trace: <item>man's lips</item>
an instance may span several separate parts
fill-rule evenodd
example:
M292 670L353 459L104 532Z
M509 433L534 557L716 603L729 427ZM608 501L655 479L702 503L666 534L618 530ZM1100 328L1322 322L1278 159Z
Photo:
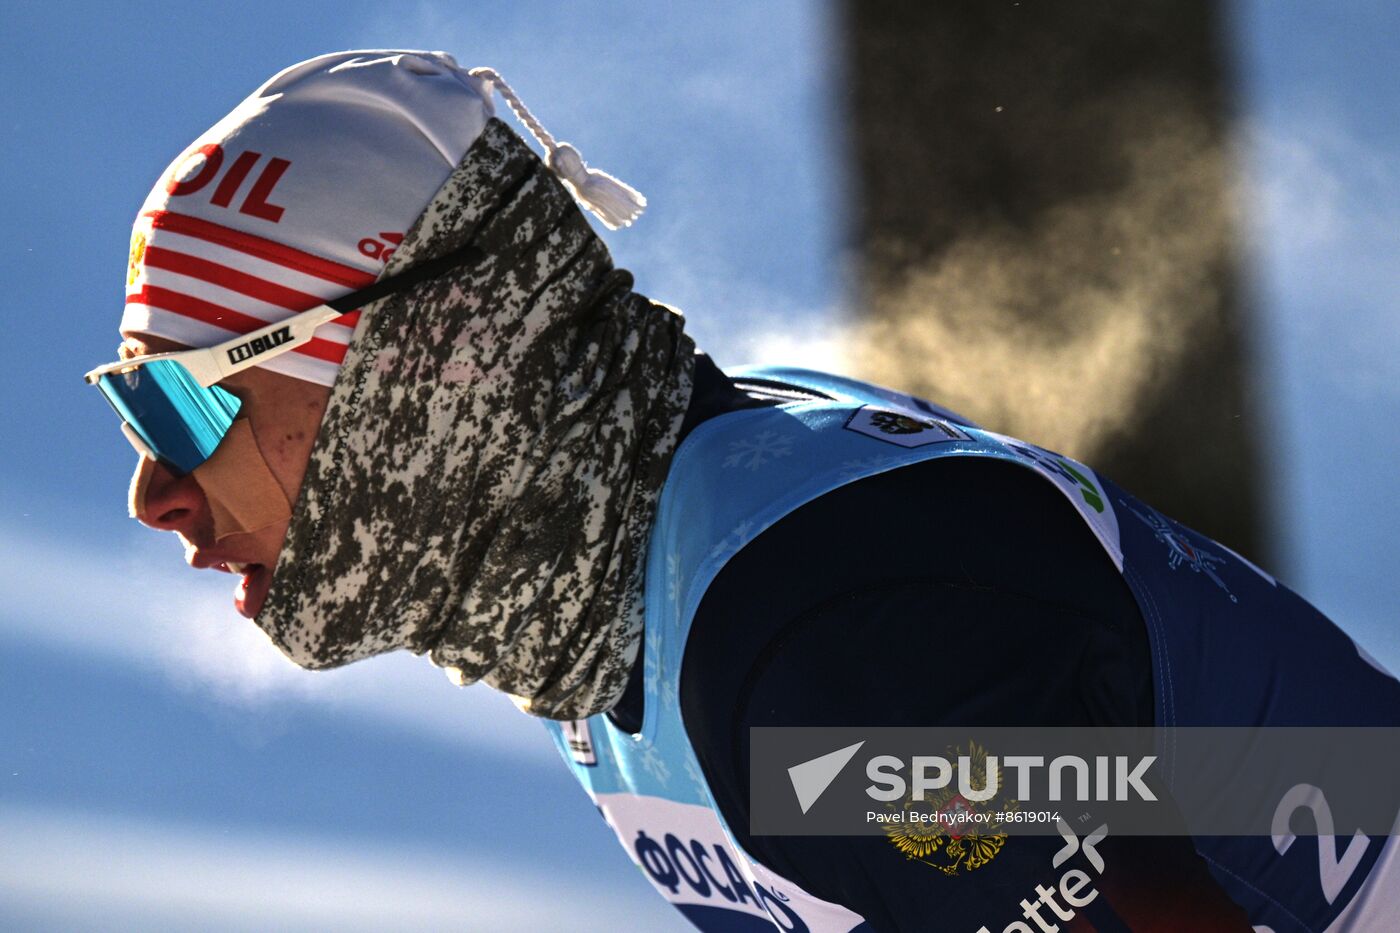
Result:
M260 609L270 587L271 573L265 565L259 562L238 560L232 555L222 555L192 547L187 552L188 564L199 569L211 569L236 575L241 578L235 590L234 603L236 610L245 617L254 618Z
M243 566L242 577L235 591L234 603L237 611L246 618L255 618L261 608L269 590L272 576L271 570L262 564L253 563Z

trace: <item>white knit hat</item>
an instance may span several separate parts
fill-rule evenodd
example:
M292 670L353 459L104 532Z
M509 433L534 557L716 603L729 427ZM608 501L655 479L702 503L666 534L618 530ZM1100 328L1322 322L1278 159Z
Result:
M554 142L491 69L463 70L443 52L372 50L335 53L311 59L279 72L187 148L171 165L144 202L133 231L122 332L164 337L191 346L208 346L373 283L398 244L494 114L490 93L497 87L547 151L549 164L610 228L630 223L646 202L612 177L587 169L571 146ZM313 341L263 364L269 369L325 385L332 384L359 315L353 313L321 327Z

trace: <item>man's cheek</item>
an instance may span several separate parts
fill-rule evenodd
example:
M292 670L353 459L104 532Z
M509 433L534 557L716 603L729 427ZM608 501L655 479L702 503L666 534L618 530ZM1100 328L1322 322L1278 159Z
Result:
M291 514L291 504L282 486L274 475L257 444L248 419L237 419L210 458L193 471L191 475L204 491L214 521L214 538L218 541L235 534L249 534L289 521Z
M131 518L138 519L142 516L148 491L158 463L149 457L142 455L130 482L128 494L128 513Z

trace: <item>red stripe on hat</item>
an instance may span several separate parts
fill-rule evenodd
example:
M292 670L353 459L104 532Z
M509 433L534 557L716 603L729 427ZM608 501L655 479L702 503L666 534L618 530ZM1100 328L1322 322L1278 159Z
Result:
M365 287L375 281L375 275L264 238L199 218L167 211L151 211L146 214L154 229L167 229L173 232L214 243L244 253L353 289Z
M303 311L323 303L323 299L209 260L165 248L152 246L144 252L143 265L197 279L294 312ZM329 321L354 329L360 314L356 311Z
M126 297L126 303L137 303L171 312L238 333L248 333L270 323L237 311L169 289L148 285ZM309 342L290 351L337 364L342 362L349 345L314 337Z

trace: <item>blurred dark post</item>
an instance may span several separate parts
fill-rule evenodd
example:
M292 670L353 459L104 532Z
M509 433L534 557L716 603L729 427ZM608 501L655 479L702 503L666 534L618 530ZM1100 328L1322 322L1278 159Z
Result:
M1266 560L1263 481L1255 433L1263 428L1250 390L1246 313L1239 274L1231 147L1232 99L1224 4L1213 0L1145 0L1135 3L1029 0L845 0L838 32L846 44L846 80L853 94L848 143L856 168L851 191L858 262L857 369L862 376L928 395L997 430L1013 433L1084 460L1166 513L1257 560Z

